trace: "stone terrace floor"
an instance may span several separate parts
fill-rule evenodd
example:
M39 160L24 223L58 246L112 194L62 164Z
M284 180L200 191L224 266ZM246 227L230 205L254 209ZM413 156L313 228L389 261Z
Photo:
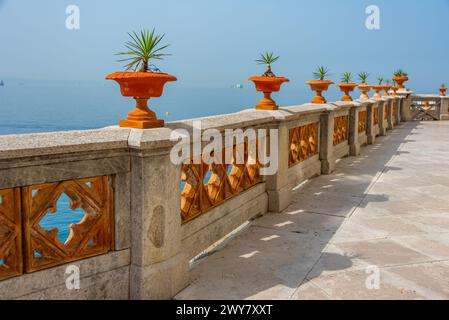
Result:
M191 285L177 295L175 299L427 299L449 299L449 122L411 122L398 126L385 137L379 138L374 145L363 147L360 156L342 159L333 174L312 179L294 192L294 201L283 213L271 213L251 222L249 227L211 254L199 261L194 267ZM371 290L366 288L367 266L375 265L380 268L380 288Z

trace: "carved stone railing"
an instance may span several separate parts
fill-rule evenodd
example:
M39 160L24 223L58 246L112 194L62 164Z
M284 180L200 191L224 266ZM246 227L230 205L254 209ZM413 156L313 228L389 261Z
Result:
M0 252L3 262L0 267L0 279L44 269L77 260L106 253L111 250L113 241L112 198L108 176L88 179L73 180L0 190L0 224L2 243ZM56 216L58 211L57 201L65 193L70 199L70 209L75 210L79 209L82 213L79 222L68 226L69 232L65 238L58 237L58 229L53 227L48 229L41 224L52 215Z
M319 151L318 139L319 135L319 122L308 124L300 127L296 127L289 130L289 142L290 146L289 161L289 165L292 166L302 162L308 159L313 156L317 155Z
M232 114L196 119L202 123L201 133L210 128L222 133L229 129L263 129L270 133L264 141L257 139L257 148L267 149L277 162L277 171L267 175L261 174L267 165L249 156L248 143L236 143L222 153L232 150L232 161L228 164L206 164L201 151L205 143L193 134L193 119L168 123L165 128L144 130L113 127L97 130L26 135L0 136L0 266L0 298L92 298L148 299L171 298L189 283L189 262L205 250L246 222L269 212L280 212L292 202L292 188L315 176L332 172L338 159L350 155L357 155L364 144L373 144L376 136L388 134L386 129L394 127L393 113L397 111L399 124L407 97L398 96L366 101L340 102L319 105L309 104L281 108L275 111L247 110ZM58 200L63 196L68 197L67 205L78 217L64 236L41 222L51 215L58 216ZM180 142L171 136L179 128L190 136L183 144L193 150L182 164L173 163L171 156L172 148ZM81 271L81 282L90 284L81 291L70 291L65 286L67 266L78 266ZM239 155L244 159L243 163L234 161ZM195 142L202 147L195 151ZM397 109L391 106L397 102Z
M200 159L201 164L197 164L191 163L182 165L182 178L181 209L182 219L184 223L194 218L219 205L225 201L239 194L253 186L261 182L260 172L260 165L255 158L255 164L249 163L248 149L248 145L244 144L239 147L235 145L232 151L232 164L226 164L225 157L225 150L224 148L221 157L223 162L219 164L206 164ZM235 161L239 156L244 160L244 164L239 164Z
M22 219L20 209L20 191L17 189L12 188L0 190L0 262L0 280L15 276L22 274L23 270L22 239Z
M427 121L444 120L449 120L449 96L442 97L438 95L424 94L412 96L411 102L411 106L412 118L415 120Z
M21 188L21 199L23 218L24 245L25 271L31 272L106 253L110 251L113 246L113 233L114 228L113 215L113 194L108 177L99 177L42 184ZM57 206L58 200L64 193L70 200L69 206L70 210L80 210L83 215L79 222L70 225L70 232L65 240L58 237L58 228L46 229L41 223L51 215L57 214L58 210Z
M334 122L333 145L335 146L340 144L348 140L349 124L349 116L345 115L346 116L340 116L335 118Z
M128 131L103 129L97 130L21 135L0 136L0 298L27 298L102 297L117 298L126 297L129 291L130 223L130 212L129 205L130 191L127 177L130 169L127 142ZM88 286L83 291L66 289L66 273L72 265L81 270L81 282L99 284L96 288ZM103 285L115 280L120 286Z

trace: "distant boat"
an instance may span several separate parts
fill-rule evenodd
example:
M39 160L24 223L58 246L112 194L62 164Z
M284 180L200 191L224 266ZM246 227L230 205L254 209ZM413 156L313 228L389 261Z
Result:
M0 82L0 86L4 86L4 83L2 79Z
M236 84L232 87L238 89L242 89L243 87L243 85L241 84Z

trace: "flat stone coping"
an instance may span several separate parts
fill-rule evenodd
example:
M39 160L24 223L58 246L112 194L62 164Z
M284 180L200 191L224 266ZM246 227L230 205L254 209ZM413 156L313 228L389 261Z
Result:
M130 129L109 127L101 129L74 131L68 131L41 133L5 135L0 136L0 159L18 158L45 155L49 155L67 153L127 148Z
M443 97L438 94L419 94L415 95L411 98L429 98L436 99L445 98L449 98L449 96Z
M265 126L282 121L295 119L310 114L336 110L353 106L357 106L366 102L356 100L355 102L335 102L324 104L314 104L310 103L283 107L276 111L248 109L233 113L199 118L168 122L164 128L148 129L132 129L115 126L92 130L68 131L41 133L5 135L0 135L0 159L8 159L71 153L131 148L146 149L166 148L172 146L177 142L170 139L173 130L182 129L192 134L194 121L201 121L201 129L204 130L213 128L219 130ZM373 103L372 99L366 101Z

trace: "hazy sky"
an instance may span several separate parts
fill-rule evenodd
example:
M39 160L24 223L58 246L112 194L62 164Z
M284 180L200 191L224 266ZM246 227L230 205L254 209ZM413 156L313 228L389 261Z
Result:
M91 80L102 79L105 74L122 69L122 64L116 62L115 52L122 50L129 31L155 27L158 31L166 34L166 42L171 44L169 51L172 55L157 64L159 68L178 77L180 86L216 87L245 82L248 76L262 73L264 69L253 62L261 51L272 50L282 58L272 67L277 74L289 77L292 82L303 82L312 77L311 73L319 65L324 64L331 69L335 81L343 71L358 72L364 70L370 72L373 78L379 76L390 77L395 68L401 67L407 70L411 79L408 85L412 87L427 82L437 87L443 81L449 85L449 0L343 0L308 0L166 0L162 1L136 0L119 1L103 0L0 0L0 78ZM66 7L72 3L80 7L80 31L69 30L65 27ZM380 8L381 29L377 31L368 30L365 26L366 15L365 8L373 4Z

